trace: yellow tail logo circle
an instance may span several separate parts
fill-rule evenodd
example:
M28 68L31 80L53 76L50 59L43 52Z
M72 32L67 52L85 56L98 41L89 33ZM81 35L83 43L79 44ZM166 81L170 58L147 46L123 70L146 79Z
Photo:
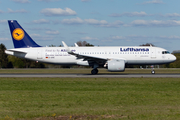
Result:
M16 28L13 32L12 34L14 39L17 40L22 40L24 37L24 31L20 28Z

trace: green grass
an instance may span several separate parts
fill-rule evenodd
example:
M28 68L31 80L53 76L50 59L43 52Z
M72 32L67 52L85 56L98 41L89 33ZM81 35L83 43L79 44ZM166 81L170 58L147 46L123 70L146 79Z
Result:
M165 120L180 119L180 78L0 78L0 119L34 119L38 118L43 119L57 119L61 117L76 119L76 118L89 119L140 119L138 120L144 119L155 120L160 119Z
M90 74L92 69L93 68L87 68L85 69L81 68L77 68L65 69L59 68L61 69L0 69L0 73L23 73L21 74L26 73L68 73L85 74ZM100 74L125 74L132 73L130 74L134 73L134 74L138 73L147 74L151 74L151 69L138 69L140 68L132 69L128 68L123 72L108 72L107 69L100 68L99 71ZM173 73L180 73L180 69L176 68L166 68L162 69L155 69L155 72L158 73L164 73L164 74L168 73L172 74Z

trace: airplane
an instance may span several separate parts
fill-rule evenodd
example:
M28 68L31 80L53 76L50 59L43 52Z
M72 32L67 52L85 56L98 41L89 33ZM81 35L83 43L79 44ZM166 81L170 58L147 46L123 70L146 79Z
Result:
M176 57L165 49L159 47L147 46L133 46L101 47L82 47L78 46L75 42L75 47L68 47L64 41L62 41L62 43L64 47L43 47L37 44L27 33L20 25L16 20L8 20L8 22L12 39L14 45L14 49L9 49L5 51L6 54L35 61L39 62L55 64L62 65L76 65L89 66L93 68L91 72L91 74L98 74L98 69L99 67L103 67L107 69L108 71L113 72L123 72L125 69L125 65L157 65L169 63L176 61ZM150 73L155 74L154 68Z

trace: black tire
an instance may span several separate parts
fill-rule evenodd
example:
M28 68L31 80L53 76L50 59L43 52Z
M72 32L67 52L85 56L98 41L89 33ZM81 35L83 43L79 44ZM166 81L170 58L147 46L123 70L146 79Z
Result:
M91 72L92 75L94 75L98 73L98 69L93 69Z
M95 75L96 74L96 70L94 68L91 72L92 75Z
M98 69L96 69L96 74L98 74Z

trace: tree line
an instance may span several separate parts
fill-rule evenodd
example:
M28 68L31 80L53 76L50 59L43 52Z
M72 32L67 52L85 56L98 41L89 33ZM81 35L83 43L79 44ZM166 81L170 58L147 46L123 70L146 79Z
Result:
M5 54L5 52L6 48L4 44L1 43L0 46L0 68L38 68L55 67L70 67L68 66L51 65L43 63L39 63L35 61L28 60L23 58L20 58L13 56ZM180 68L180 53L175 53L174 55L176 56L177 60L175 62L167 64L161 65L161 67L166 68ZM88 43L85 41L78 41L77 44L79 46L93 46L92 44ZM134 65L130 65L132 66L125 66L131 68L136 68L141 66ZM144 44L140 46L147 46L151 45L153 46L155 45L149 44ZM50 45L51 47L55 47L54 45ZM60 46L61 48L61 45Z

